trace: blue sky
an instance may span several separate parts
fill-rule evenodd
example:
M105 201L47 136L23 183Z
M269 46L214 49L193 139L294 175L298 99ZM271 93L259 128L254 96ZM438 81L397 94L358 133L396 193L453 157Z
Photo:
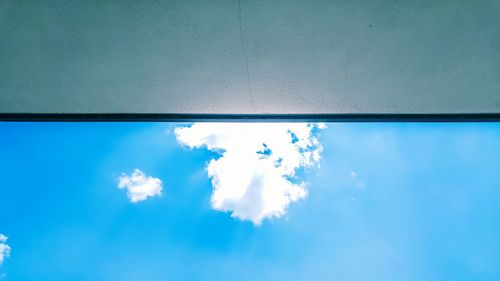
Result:
M3 243L12 249L0 266L0 280L375 280L500 280L500 123L328 123L327 128L314 130L309 137L319 140L321 160L297 168L294 175L285 175L290 184L307 192L267 213L246 212L249 207L240 210L240 203L213 205L213 185L206 169L212 159L221 160L221 149L210 150L180 141L174 128L191 126L185 123L0 123L0 233L9 238ZM148 177L160 179L162 183L161 195L154 195L135 203L128 197L126 188L118 188L120 177L131 175L138 168ZM239 210L240 216L230 216Z

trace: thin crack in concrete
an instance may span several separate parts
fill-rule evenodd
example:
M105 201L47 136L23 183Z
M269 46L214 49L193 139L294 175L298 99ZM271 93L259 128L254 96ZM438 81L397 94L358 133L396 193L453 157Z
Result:
M247 81L247 85L250 97L251 102L253 109L255 106L251 88L249 72L249 68L247 52L246 48L243 34L242 21L242 15L241 0L238 0L238 17L239 23L240 39L242 47L245 62Z

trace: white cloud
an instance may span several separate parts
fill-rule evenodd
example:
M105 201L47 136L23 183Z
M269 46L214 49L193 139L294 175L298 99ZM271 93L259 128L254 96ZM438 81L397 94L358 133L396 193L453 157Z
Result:
M162 181L158 178L147 176L139 169L135 169L133 173L130 175L123 174L119 179L118 187L121 189L127 188L127 195L131 202L135 203L146 199L149 197L153 197L162 194L163 184L162 186Z
M11 249L6 243L8 237L2 234L0 234L0 265L3 263L4 259L10 256Z
M212 209L232 212L231 216L243 220L249 220L258 225L266 218L282 216L290 203L303 198L307 195L306 185L297 178L296 173L297 168L312 166L319 161L322 148L314 133L319 129L325 128L325 124L289 123L196 123L191 126L176 128L175 133L179 142L191 148L205 147L210 150L221 154L220 158L211 160L207 167L207 171L212 180L213 190L211 201Z

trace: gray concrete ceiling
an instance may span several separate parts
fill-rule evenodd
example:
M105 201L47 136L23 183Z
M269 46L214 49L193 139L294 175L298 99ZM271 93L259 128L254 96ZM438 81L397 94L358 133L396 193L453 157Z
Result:
M462 1L429 0L407 1L318 1L280 0L160 1L40 1L0 0L0 113L130 113L307 114L482 113L500 113L500 0Z

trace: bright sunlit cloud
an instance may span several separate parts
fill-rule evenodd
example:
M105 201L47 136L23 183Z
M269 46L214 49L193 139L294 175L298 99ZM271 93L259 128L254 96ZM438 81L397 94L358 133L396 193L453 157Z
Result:
M124 174L119 178L118 187L121 189L127 188L127 195L130 201L130 202L134 203L145 200L150 197L158 196L162 194L163 185L161 180L147 175L139 169L135 169L131 175Z
M279 217L285 214L289 204L307 196L307 185L300 180L296 173L299 168L311 166L318 163L322 147L316 136L317 130L325 128L325 124L289 123L195 123L191 126L176 128L175 133L179 142L191 148L199 148L203 147L221 154L220 158L211 160L207 167L208 176L212 179L213 192L211 198L212 208L217 210L231 212L231 216L243 220L249 220L258 226L264 218Z
M8 237L2 234L0 234L0 265L3 263L4 259L10 256L11 248L6 243L6 242L8 239Z

